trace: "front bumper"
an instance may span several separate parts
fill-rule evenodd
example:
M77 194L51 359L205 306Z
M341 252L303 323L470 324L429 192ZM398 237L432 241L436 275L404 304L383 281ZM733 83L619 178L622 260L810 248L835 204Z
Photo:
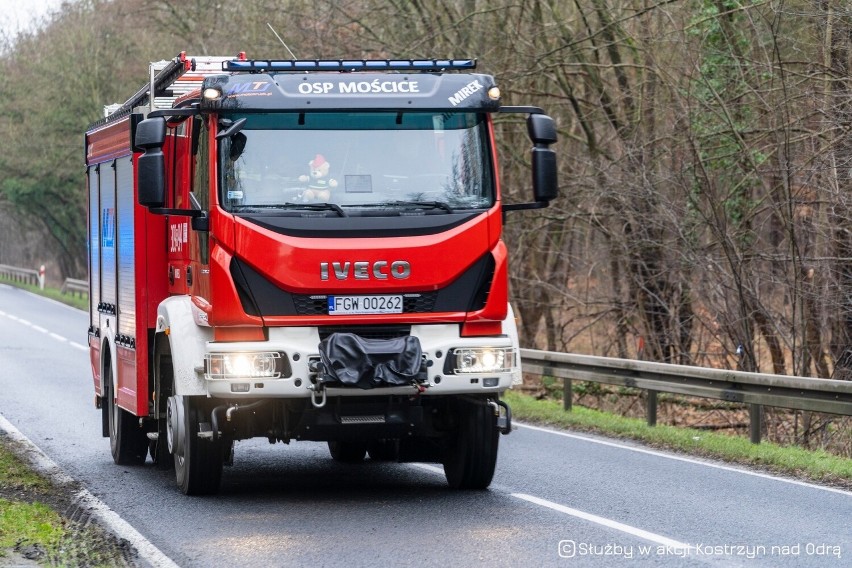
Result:
M418 338L427 366L427 381L420 388L413 386L399 386L370 389L328 387L324 389L327 397L343 396L348 397L386 395L410 395L439 396L443 395L500 393L520 382L520 356L515 334L495 337L460 337L458 324L411 325L411 335ZM208 378L202 366L195 370L203 378L210 396L218 398L308 398L316 395L316 363L319 358L319 333L317 327L280 327L269 329L269 340L261 342L232 342L228 343L208 342L206 346L207 353L248 352L278 352L287 357L289 364L289 376L278 378ZM445 372L445 359L453 348L507 347L515 350L515 365L510 372L456 374Z

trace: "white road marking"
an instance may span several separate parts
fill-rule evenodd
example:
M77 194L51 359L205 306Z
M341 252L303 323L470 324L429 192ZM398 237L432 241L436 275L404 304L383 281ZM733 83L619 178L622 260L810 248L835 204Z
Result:
M519 493L511 493L513 497L575 517L593 523L644 539L666 547L683 550L690 550L690 545L647 531L609 519L588 513L530 495Z
M698 460L618 443L526 424L515 421L514 424L519 427L597 444L654 456L713 468L801 486L816 489L828 491L852 497L852 492L776 476ZM575 509L527 494L511 492L513 497L609 528L613 529L674 549L690 550L690 545L653 533L603 517ZM438 474L444 475L443 469L432 465L421 463L411 463L415 467Z
M77 343L66 338L65 337L50 331L29 321L7 313L0 311L0 316L4 316L20 323L26 325L39 332L47 334L57 340L64 343L68 343L75 348L85 351L89 349L88 346Z
M67 343L76 348L84 351L89 349L88 347L70 340L56 333L50 332L46 329L27 320L2 311L0 311L0 316L4 316L30 327L35 330L49 335L60 342ZM65 308L71 309L78 312L81 310L49 298L30 293L31 296L50 302L56 305ZM11 286L1 285L0 286L5 286L11 289L13 288Z
M602 445L673 460L717 469L786 483L819 490L827 491L847 496L852 498L852 492L845 490L772 475L724 465L677 455L618 443L551 429L513 421L513 424L519 427Z
M136 550L141 559L156 568L179 568L175 562L163 553L119 515L86 489L81 489L75 493L75 498L81 505L83 509L88 511L118 537L127 540ZM57 464L3 416L0 413L0 430L4 431L7 437L13 441L26 447L26 457L38 471L49 477L57 485L77 484L75 480L63 472Z
M587 521L616 530L668 547L678 549L688 549L689 545L664 536L653 533L603 517L575 509L537 497L522 493L516 493L509 491L511 496L544 507ZM411 463L412 466L441 475L445 475L442 468L423 463Z

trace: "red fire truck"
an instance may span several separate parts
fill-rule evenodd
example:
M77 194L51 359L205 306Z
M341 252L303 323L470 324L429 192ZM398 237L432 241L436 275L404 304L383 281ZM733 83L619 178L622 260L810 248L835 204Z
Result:
M557 194L554 121L536 107L503 107L493 77L473 72L473 60L248 60L244 57L190 57L183 55L151 66L150 81L124 104L109 108L106 117L89 128L85 137L89 211L90 325L88 334L96 400L116 464L142 464L149 454L156 465L175 468L177 484L185 494L209 494L219 490L224 465L233 464L235 442L258 436L286 443L295 440L327 442L332 459L348 463L370 459L442 463L451 488L484 488L491 484L500 434L511 430L511 413L499 395L520 379L518 336L507 292L507 249L500 236L506 211L545 207ZM532 146L532 203L504 204L501 199L492 116L504 112L525 114Z

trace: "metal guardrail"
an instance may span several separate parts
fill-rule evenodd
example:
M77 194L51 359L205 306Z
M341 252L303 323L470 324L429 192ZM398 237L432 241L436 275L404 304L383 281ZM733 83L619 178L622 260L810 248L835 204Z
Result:
M751 442L760 443L763 405L852 416L852 381L847 381L735 371L612 358L590 356L526 349L521 349L522 367L524 372L564 379L564 408L571 409L571 380L578 380L644 389L648 391L646 414L649 425L656 425L656 393L665 392L749 404Z
M39 285L39 270L22 268L0 264L0 277L4 277L9 280L20 283L34 285ZM81 298L88 294L88 281L70 278L66 278L60 289L60 293L65 294L79 295Z
M77 292L81 298L88 294L88 281L69 278L67 277L59 291L63 294L70 293L74 296Z
M38 280L39 274L38 270L21 268L0 264L0 275L15 282L34 285L38 285Z

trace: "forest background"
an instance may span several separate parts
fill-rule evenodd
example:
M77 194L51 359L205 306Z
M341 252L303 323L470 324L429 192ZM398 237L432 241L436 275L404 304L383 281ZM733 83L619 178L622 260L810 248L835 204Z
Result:
M511 293L526 347L848 380L852 375L852 4L845 0L243 0L82 0L66 2L31 31L0 38L0 263L27 267L47 263L53 278L86 277L86 207L82 132L103 114L103 105L123 102L147 80L148 64L179 53L223 55L246 51L250 58L288 58L271 25L299 58L478 58L480 72L495 74L506 104L541 105L557 122L561 197L547 210L508 214L505 239L511 250ZM502 185L506 201L526 201L530 194L529 143L517 122L500 124Z

